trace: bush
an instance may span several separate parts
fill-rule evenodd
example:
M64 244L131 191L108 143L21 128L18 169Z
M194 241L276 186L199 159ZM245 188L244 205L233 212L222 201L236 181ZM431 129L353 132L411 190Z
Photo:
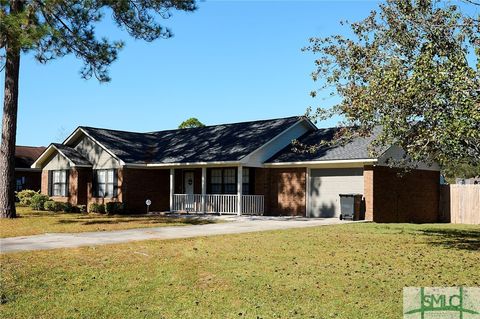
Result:
M60 202L54 201L49 200L44 203L44 209L50 211L57 212L62 211L64 207L64 203Z
M49 200L44 203L44 209L48 211L57 211L55 210L56 206L56 202L51 200Z
M80 213L81 211L79 206L76 206L72 205L70 211L70 213Z
M89 211L93 213L105 213L105 206L102 204L92 203L89 208Z
M77 208L80 213L87 213L87 206L85 205L78 205Z
M72 212L73 211L73 207L71 203L67 202L63 203L62 202L61 209L62 211L68 213Z
M19 200L19 205L24 206L30 206L32 197L37 194L39 194L39 193L32 190L23 190L19 192L18 191L17 196Z
M124 212L124 207L123 203L119 202L110 202L105 204L105 210L107 214L111 215L116 214L120 214Z
M44 210L44 205L46 201L49 201L49 197L45 195L36 193L31 199L31 202L30 207L35 210Z

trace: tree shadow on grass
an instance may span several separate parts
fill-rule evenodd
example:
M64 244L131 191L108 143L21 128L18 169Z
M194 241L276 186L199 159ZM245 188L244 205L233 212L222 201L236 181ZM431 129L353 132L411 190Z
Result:
M478 230L472 229L464 229L466 230L442 228L444 229L426 229L420 231L421 234L426 235L430 237L429 243L433 245L451 249L467 250L480 251L480 227Z
M89 217L88 220L82 219L62 219L58 220L58 224L67 224L90 225L102 225L122 224L137 223L139 227L146 224L173 224L202 225L216 223L216 221L212 219L197 217L187 217L181 218L148 216L128 217L122 217L114 216L110 217L106 216L97 219Z

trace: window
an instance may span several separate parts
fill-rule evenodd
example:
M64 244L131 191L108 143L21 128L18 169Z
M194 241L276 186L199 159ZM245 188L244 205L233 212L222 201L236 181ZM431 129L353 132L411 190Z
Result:
M217 169L209 169L208 190L210 194L237 194L237 168L219 168ZM250 173L250 168L243 168L242 173L242 194L246 195L252 193L252 177Z
M211 184L210 182L211 192L213 194L221 194L222 192L222 169L212 169L211 172Z
M224 169L223 172L223 183L224 189L223 193L226 194L236 194L237 192L236 177L236 169L234 168L230 168L228 169Z
M55 171L50 171L50 195L53 196L61 196L63 197L68 196L68 171L64 170L53 170Z
M250 193L250 169L248 168L243 168L242 173L242 194L245 195L249 195Z
M25 187L25 177L20 177L16 179L16 191L20 191L24 189Z
M117 185L117 181L116 174L115 170L112 169L108 170L94 170L94 197L102 197L100 198L109 197L116 197Z

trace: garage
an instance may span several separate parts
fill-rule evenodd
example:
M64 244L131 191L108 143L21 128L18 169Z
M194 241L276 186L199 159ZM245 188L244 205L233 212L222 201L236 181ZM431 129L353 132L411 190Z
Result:
M352 193L363 194L364 190L363 168L342 168L338 169L311 169L309 178L310 182L307 210L307 216L312 217L339 217L340 213L340 203L339 194L348 194Z

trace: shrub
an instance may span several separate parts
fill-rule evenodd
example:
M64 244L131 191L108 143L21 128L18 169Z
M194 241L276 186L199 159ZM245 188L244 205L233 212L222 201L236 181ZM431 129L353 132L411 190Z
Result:
M77 207L79 212L82 213L87 213L87 206L85 205L78 205Z
M80 213L81 211L79 206L76 206L72 205L70 211L72 213Z
M89 211L93 213L105 213L105 206L102 204L92 203L89 208Z
M65 203L49 200L44 202L44 209L49 211L58 212L64 210L64 207Z
M46 201L49 201L49 197L45 195L36 193L31 199L31 202L30 207L35 210L44 210L44 205Z
M30 206L32 197L37 194L39 194L39 193L32 190L23 190L19 192L18 191L17 196L19 200L19 205L24 206Z
M48 211L55 211L55 201L49 200L44 203L44 209Z
M61 208L62 211L68 213L72 212L73 208L72 204L68 202L64 202L66 203L62 203Z
M124 209L124 207L123 203L119 202L110 202L105 204L105 209L106 213L111 215L114 214L119 214L123 213Z

